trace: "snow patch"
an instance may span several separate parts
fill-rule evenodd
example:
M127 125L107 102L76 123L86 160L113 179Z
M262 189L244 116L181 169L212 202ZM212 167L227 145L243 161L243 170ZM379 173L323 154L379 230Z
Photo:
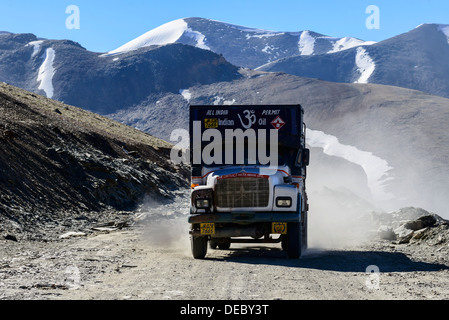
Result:
M116 54L123 53L139 49L139 48L146 47L153 45L164 45L173 43L177 41L184 33L188 28L187 23L182 19L169 22L146 33L133 40L118 48L101 56L107 56L112 54Z
M360 73L360 77L359 78L355 83L368 83L368 81L375 69L375 64L364 48L360 47L357 50L355 62L357 66Z
M103 57L133 51L137 49L154 45L165 45L174 43L180 39L184 35L196 41L196 47L207 50L211 50L205 43L206 36L189 28L187 22L183 19L179 19L167 23L152 30L144 34L120 47L100 56Z
M213 105L221 105L219 104L226 105L232 105L237 101L234 99L230 100L226 100L222 97L220 96L216 96L214 99Z
M272 53L274 51L280 49L271 45L266 45L261 51L268 54Z
M375 43L376 42L370 41L365 41L354 38L349 37L345 37L340 39L335 42L332 49L327 53L333 53L349 49L355 47L363 45L371 45Z
M225 100L223 101L223 105L231 105L235 104L236 100L234 99L230 100Z
M190 89L183 89L179 90L179 92L184 98L186 100L189 102L190 102L191 96L192 96L190 91L188 90Z
M307 139L307 144L312 147L322 148L324 153L328 155L339 157L358 165L362 167L367 177L368 186L374 198L375 199L380 201L392 199L394 196L390 193L386 193L384 184L388 181L394 179L387 173L394 168L389 166L387 161L376 156L369 152L360 150L353 146L341 144L336 137L317 130L306 129Z
M449 44L449 25L438 25L438 30L442 32L448 39L447 39Z
M55 52L53 48L48 48L45 52L42 57L44 61L39 69L37 80L40 83L38 88L46 93L47 98L52 98L54 94L54 90L52 81L55 71L53 64L55 57Z
M277 36L281 36L285 34L285 32L272 32L268 33L258 34L257 33L252 35L248 34L246 35L246 39L256 38L260 39L270 37ZM265 32L267 32L266 30Z
M309 31L303 31L300 36L299 42L298 47L299 45L299 51L301 55L311 55L314 53L315 37L311 36Z
M28 43L26 46L33 46L33 52L31 56L31 58L33 58L39 53L41 46L41 44L45 41L41 40L36 40L38 41L33 41Z
M192 30L191 28L187 28L185 31L185 35L193 39L197 42L195 46L198 48L207 50L211 50L210 49L205 43L205 35L204 35L197 31Z

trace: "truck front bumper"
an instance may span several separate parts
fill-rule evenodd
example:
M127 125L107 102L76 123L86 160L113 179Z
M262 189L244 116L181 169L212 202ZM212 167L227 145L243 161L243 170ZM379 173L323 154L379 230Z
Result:
M300 214L296 212L233 212L231 213L194 214L189 216L188 222L192 224L205 223L228 223L247 224L265 222L300 222Z

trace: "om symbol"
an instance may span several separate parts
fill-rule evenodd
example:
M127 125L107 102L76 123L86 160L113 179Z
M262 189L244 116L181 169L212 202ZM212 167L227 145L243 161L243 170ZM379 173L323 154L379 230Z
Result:
M245 124L244 123L240 115L239 113L238 116L242 125L245 129L249 129L256 121L256 116L254 113L256 112L253 110L245 110L243 113L245 114L245 118L249 121L247 122L249 123Z

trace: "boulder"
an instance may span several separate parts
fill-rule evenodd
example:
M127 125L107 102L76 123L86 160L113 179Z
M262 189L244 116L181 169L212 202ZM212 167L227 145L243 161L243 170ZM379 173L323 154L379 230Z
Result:
M3 238L6 240L17 242L18 241L16 237L14 235L8 234Z
M394 230L394 232L396 235L397 240L399 244L401 244L408 243L412 237L414 232L415 231L406 227L406 224L404 224Z
M425 228L418 230L414 231L411 240L421 240L425 238L426 234L429 229L429 227L425 227Z

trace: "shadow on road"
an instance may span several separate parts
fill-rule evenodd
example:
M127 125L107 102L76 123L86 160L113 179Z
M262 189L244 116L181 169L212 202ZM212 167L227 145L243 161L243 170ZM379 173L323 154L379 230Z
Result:
M380 272L402 272L425 271L436 271L449 269L448 265L415 261L411 260L407 255L399 252L369 251L340 250L324 249L310 249L298 260L294 260L288 259L286 253L278 248L270 248L264 247L252 246L250 247L235 248L229 250L227 255L223 257L223 260L239 263L278 265L297 268L304 268L333 271L348 272L366 272L367 267L373 265L378 267Z

